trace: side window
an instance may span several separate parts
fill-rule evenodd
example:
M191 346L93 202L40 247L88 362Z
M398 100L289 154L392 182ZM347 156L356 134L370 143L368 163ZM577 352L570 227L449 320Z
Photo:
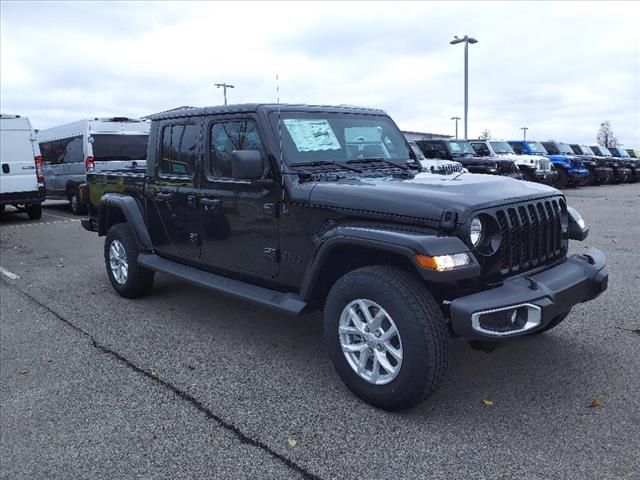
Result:
M160 173L167 175L187 176L191 177L194 173L196 161L198 127L194 124L181 124L179 125L168 125L162 128L162 143L160 159Z
M210 150L211 174L217 178L232 178L231 163L231 155L234 150L257 150L264 153L262 144L258 135L256 123L252 120L239 120L216 123L212 124L210 132Z
M482 156L490 156L490 152L486 144L480 143L471 143L472 146L477 155Z
M68 140L65 148L64 157L62 161L65 163L84 163L83 144L83 140L82 136L78 136Z
M523 146L520 144L513 144L511 145L516 154L520 155L521 154L523 153Z

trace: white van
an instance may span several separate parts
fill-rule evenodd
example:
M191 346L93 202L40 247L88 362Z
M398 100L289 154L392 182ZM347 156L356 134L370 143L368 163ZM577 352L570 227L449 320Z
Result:
M0 114L0 210L4 210L6 205L11 205L26 212L32 220L40 218L42 213L41 204L45 197L45 186L42 171L42 160L35 134L28 118L17 115Z
M146 166L147 147L150 122L142 120L123 117L85 119L83 120L39 131L37 136L44 163L43 170L47 188L47 198L69 200L72 211L76 214L84 213L86 206L81 200L78 187L85 182L87 170L99 171L140 168Z

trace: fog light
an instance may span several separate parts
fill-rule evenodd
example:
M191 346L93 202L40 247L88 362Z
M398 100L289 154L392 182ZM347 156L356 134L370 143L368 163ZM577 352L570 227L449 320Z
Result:
M444 271L456 269L471 264L471 259L467 253L459 253L457 254L436 256L416 255L416 261L421 267L438 271Z
M505 336L517 334L537 327L541 322L541 311L540 307L530 304L524 304L520 305L515 305L498 309L477 312L472 315L472 325L473 329L486 335L491 336Z

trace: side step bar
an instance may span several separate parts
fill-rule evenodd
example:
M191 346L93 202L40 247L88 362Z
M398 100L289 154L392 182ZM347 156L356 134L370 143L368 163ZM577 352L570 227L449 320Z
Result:
M138 263L144 267L214 291L223 293L286 313L294 315L298 315L306 308L307 304L299 295L292 293L284 293L221 276L172 261L153 254L143 253L138 255Z

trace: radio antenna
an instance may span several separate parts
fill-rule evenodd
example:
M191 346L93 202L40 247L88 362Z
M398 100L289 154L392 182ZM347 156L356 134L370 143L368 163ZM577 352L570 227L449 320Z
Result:
M284 201L285 197L284 190L284 167L283 154L282 131L281 111L280 104L280 92L279 77L279 73L276 73L276 98L278 117L278 124L279 146L279 158L281 181L281 190L282 200Z

